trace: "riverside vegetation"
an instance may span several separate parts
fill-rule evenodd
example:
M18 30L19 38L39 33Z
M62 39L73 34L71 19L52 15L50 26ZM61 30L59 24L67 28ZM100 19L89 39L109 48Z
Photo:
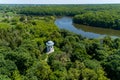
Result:
M64 16L62 15L71 16L75 16L77 14L81 14L83 15L88 13L86 12L93 11L89 14L97 13L99 11L110 11L112 6L112 10L116 10L119 9L119 5L85 5L68 5L56 6L32 5L1 5L0 8L0 80L111 80L119 80L120 78L120 38L112 39L108 36L100 40L101 39L89 39L65 30L59 29L55 26L54 22L55 18L54 16ZM45 43L49 40L51 40L55 42L55 52L52 53L48 55L46 53L46 47ZM87 21L86 24L88 24ZM81 19L81 15L80 16Z

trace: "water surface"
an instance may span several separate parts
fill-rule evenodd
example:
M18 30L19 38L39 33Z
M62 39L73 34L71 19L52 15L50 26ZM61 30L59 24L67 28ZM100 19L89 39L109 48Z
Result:
M90 38L102 38L108 35L109 36L113 37L114 38L120 37L120 31L119 30L115 30L102 28L93 27L84 25L74 24L73 26L72 18L70 17L63 17L61 18L57 18L55 22L56 25L61 29L65 29L71 31L75 33L80 34L85 37Z

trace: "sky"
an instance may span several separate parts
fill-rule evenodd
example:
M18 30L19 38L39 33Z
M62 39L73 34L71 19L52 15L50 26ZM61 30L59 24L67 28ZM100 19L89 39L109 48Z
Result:
M108 4L115 3L119 4L120 2L120 0L0 0L0 4Z

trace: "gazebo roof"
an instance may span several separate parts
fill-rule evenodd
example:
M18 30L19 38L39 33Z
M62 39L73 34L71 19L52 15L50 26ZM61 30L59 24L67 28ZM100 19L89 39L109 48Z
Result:
M50 41L46 42L46 45L49 46L53 46L54 44L54 42L53 41Z

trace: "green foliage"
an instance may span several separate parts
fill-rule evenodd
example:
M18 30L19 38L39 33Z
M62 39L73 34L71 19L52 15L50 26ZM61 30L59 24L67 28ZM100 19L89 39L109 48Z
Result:
M89 12L85 13L81 15L80 13L80 15L76 15L73 19L73 21L74 23L88 25L98 27L109 28L116 29L120 29L119 25L120 27L120 24L119 20L120 16L118 16L118 14L117 10L113 12L112 13L111 15L111 10L107 10L109 11L103 11Z
M51 71L50 66L44 61L38 61L34 62L34 63L27 71L27 72L26 76L31 79L31 77L32 79L34 75L35 76L40 80L44 80L49 79L49 78Z
M12 80L6 75L0 75L0 80Z
M57 28L54 23L55 18L56 17L50 15L55 15L61 16L66 15L72 16L78 14L82 14L74 17L77 19L84 19L85 24L89 25L90 24L96 23L97 25L101 25L105 27L110 25L110 28L114 28L119 25L119 20L116 20L120 17L115 14L116 10L114 10L113 14L109 15L111 10L115 9L119 7L119 5L110 5L112 6L104 5L93 5L95 6L87 5L79 5L49 6L32 6L18 6L14 5L9 7L5 6L0 7L0 14L4 11L5 15L1 14L2 15L0 19L1 20L0 27L0 80L110 80L108 79L115 80L119 80L120 70L120 49L119 51L120 45L120 39L111 39L110 37L106 37L102 39L102 44L100 39L90 39L84 38L80 35L75 34L66 30L61 29L63 30ZM46 54L46 43L48 40L52 40L55 44L54 49L56 51L50 54ZM14 14L17 13L25 14L27 15L22 15ZM44 17L41 15L49 15L51 16L44 16ZM8 16L12 16L9 20ZM100 20L98 24L96 20ZM106 11L105 12L106 9L110 11ZM42 16L37 16L40 15Z
M119 79L120 77L117 75L120 75L120 66L119 68L120 64L120 60L119 62L120 56L120 51L117 51L115 54L111 55L108 57L107 58L105 62L104 61L104 66L107 73L108 71L108 77L109 77L113 80Z

